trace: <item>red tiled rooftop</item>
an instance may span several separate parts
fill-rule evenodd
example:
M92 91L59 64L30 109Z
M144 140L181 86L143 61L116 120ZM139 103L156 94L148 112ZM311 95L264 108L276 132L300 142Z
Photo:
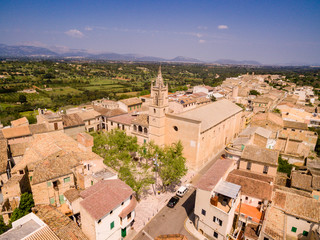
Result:
M242 203L241 202L241 206L240 213L246 215L244 216L247 217L251 217L253 222L259 223L261 219L262 215L262 211L261 213L258 208ZM238 204L236 212L238 212L239 214L239 210L240 204Z
M80 193L80 195L84 200L81 201L80 204L96 221L101 218L107 214L117 206L123 202L130 197L133 192L131 188L126 184L122 181L118 179L112 180L103 180L99 182L85 190Z

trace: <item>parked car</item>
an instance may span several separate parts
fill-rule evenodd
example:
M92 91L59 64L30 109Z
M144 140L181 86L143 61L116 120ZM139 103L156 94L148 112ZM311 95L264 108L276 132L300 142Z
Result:
M178 203L179 199L177 196L173 196L175 197L172 197L169 201L167 205L168 207L172 208Z
M184 186L181 186L177 191L176 195L180 197L183 197L188 190L188 187Z

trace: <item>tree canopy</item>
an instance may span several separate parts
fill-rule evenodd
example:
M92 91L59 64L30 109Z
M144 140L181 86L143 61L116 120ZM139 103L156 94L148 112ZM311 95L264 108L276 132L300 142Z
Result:
M17 220L31 212L32 207L34 207L34 202L32 194L26 192L21 195L20 200L19 207L14 210L10 218L10 223L11 223Z

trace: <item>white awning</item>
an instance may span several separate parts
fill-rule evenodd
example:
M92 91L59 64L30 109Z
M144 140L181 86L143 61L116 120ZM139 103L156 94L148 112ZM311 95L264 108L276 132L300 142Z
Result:
M224 181L222 181L215 187L214 192L215 192L223 195L234 199L236 198L240 190L241 186L239 185Z

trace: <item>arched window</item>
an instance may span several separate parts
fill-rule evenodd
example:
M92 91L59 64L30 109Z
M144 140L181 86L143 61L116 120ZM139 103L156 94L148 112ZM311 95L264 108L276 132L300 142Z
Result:
M134 131L137 131L137 126L135 124L133 127Z
M143 131L141 126L139 126L138 129L139 132L142 132Z
M145 126L144 131L144 133L147 134L148 132L147 128Z

